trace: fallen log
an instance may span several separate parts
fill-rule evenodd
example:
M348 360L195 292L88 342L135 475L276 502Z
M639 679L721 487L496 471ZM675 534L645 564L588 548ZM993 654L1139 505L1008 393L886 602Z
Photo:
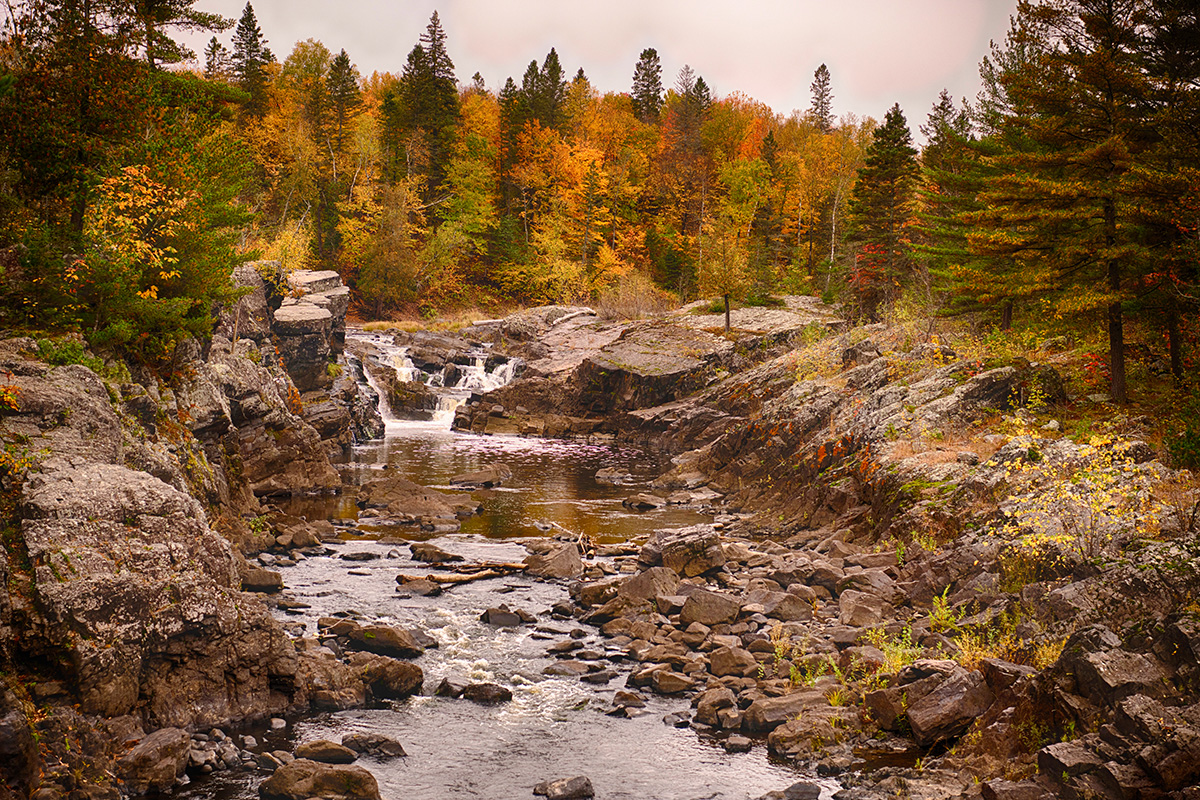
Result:
M493 563L491 564L480 564L464 565L449 575L431 573L424 576L412 576L403 574L397 575L397 582L403 584L422 579L441 585L457 585L485 579L507 576L518 572L522 572L526 569L526 565L517 563Z

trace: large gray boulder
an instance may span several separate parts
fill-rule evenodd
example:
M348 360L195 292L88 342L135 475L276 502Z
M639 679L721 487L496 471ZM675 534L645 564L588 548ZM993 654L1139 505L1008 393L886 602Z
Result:
M209 528L198 501L147 474L108 464L91 464L31 478L27 486L21 529L34 569L34 589L46 641L69 654L82 711L112 717L137 711L158 725L216 724L228 719L282 712L292 699L280 688L293 685L296 669L295 650L260 603L245 601L234 556L228 542ZM239 675L237 685L230 685L228 675Z
M130 795L140 795L152 792L165 793L172 789L178 779L184 775L191 746L191 736L184 730L177 728L165 728L154 732L141 741L117 762L117 771Z

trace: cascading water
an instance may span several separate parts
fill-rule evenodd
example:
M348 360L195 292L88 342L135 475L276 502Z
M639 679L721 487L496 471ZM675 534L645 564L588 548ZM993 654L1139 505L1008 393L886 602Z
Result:
M384 398L379 411L388 424L404 419L386 400L386 394L381 389L372 370L391 370L400 382L419 382L435 392L438 406L431 410L431 422L448 427L458 407L464 404L472 394L482 394L507 384L514 378L521 364L519 359L496 359L486 347L474 347L463 352L452 362L454 367L436 371L424 371L413 363L408 346L395 344L392 336L361 332L350 333L347 337L366 345L377 354L368 364L364 364L370 386ZM497 361L489 372L488 360Z

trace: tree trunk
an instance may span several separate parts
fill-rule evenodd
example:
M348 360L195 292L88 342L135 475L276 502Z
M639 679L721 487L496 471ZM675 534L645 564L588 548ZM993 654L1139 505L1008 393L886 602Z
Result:
M1002 308L1002 313L1000 327L1001 331L1007 331L1011 329L1013 320L1014 302L1011 298L1006 300Z
M731 326L730 297L729 293L723 294L724 300L725 317L724 322L724 329L727 334L730 332Z
M1108 263L1108 288L1117 298L1108 307L1108 323L1110 347L1110 395L1114 403L1124 403L1127 399L1125 368L1125 352L1123 334L1123 316L1119 294L1121 286L1121 273L1120 262L1116 259L1111 259ZM1115 201L1108 197L1104 202L1104 209L1106 244L1111 248L1116 240L1116 214Z
M1177 387L1182 384L1183 374L1180 323L1180 316L1178 303L1175 297L1171 296L1168 301L1169 305L1167 311L1167 329L1170 364L1174 383Z

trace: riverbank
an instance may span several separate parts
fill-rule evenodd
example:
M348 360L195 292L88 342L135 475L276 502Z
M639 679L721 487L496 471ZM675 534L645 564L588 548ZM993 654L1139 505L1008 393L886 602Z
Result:
M438 688L424 674L437 639L424 622L354 609L298 626L316 602L284 591L289 570L346 559L342 539L399 535L398 543L439 537L451 556L455 537L529 538L528 558L490 559L477 570L414 568L407 555L342 564L347 582L384 568L412 602L438 607L468 586L514 592L503 574L571 593L533 610L554 650L551 678L602 693L606 711L637 717L640 703L679 703L669 717L714 747L771 756L840 781L842 799L909 793L915 797L1178 796L1196 782L1197 681L1195 482L1163 465L1134 420L1103 422L1102 399L1070 398L1048 349L1045 362L993 363L898 328L850 328L809 298L764 313L746 309L728 338L697 314L635 323L600 320L584 308L540 308L444 334L408 333L383 345L403 349L404 363L367 341L343 347L336 276L311 275L286 299L253 271L240 274L253 291L222 318L211 345L190 352L171 382L80 365L52 366L33 340L4 343L6 475L6 572L0 609L5 671L3 748L8 792L48 800L85 788L98 798L168 788L184 774L277 768L298 753L235 738L241 726L397 702ZM381 394L396 417L452 415L455 428L502 437L566 437L595 448L601 461L567 483L606 485L634 529L589 529L586 514L537 527L538 513L504 503L504 458L463 475L410 481L381 468L339 466L351 448L385 429L371 410ZM672 457L652 474L603 457L624 442ZM1095 404L1093 435L1063 436L1063 409ZM459 409L440 409L429 384L461 387ZM463 378L502 371L518 379L493 390ZM479 594L473 613L513 616ZM300 781L303 797L326 791Z

